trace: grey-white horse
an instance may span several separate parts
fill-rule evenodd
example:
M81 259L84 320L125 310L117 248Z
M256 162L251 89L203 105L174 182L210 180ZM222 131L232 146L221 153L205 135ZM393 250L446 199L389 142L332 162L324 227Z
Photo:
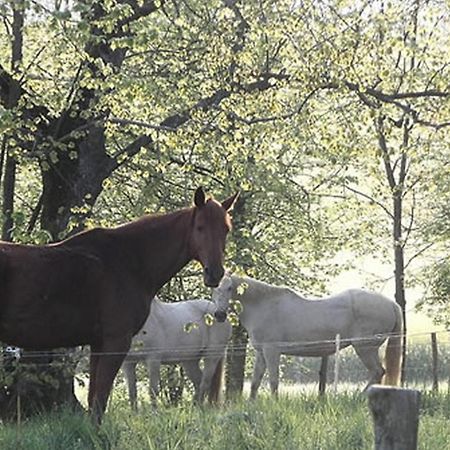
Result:
M211 402L217 401L222 383L223 365L227 344L231 335L231 326L228 322L218 323L212 318L216 308L210 300L192 300L169 303L163 302L155 297L152 303L150 314L141 330L133 339L131 350L125 359L122 369L127 381L130 400L132 407L136 408L137 389L136 384L136 366L139 361L145 361L150 379L150 395L153 405L159 392L161 364L182 364L186 374L193 383L195 390L194 401L203 402L207 394ZM203 368L200 368L200 360L203 360Z
M377 293L356 289L347 290L339 294L316 300L306 299L288 287L277 287L248 277L226 274L217 288L213 289L213 300L217 306L216 317L219 321L224 320L231 300L238 300L242 306L240 318L256 351L256 356L251 386L251 398L255 397L267 366L269 374L269 380L272 393L277 395L279 382L279 363L281 354L303 356L326 356L336 352L336 336L340 334L340 348L352 346L370 374L369 384L380 383L383 377L386 384L398 384L401 361L401 336L403 325L401 308L393 301ZM379 347L388 339L385 357L386 369L382 366L379 355Z

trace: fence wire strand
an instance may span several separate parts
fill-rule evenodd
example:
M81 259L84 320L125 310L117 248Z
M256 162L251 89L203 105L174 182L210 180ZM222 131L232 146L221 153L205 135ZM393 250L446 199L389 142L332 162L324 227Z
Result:
M128 352L117 352L109 351L92 353L98 356L114 356L126 354L130 358L145 359L146 356L159 354L164 355L174 355L174 360L195 360L201 357L222 354L225 350L234 352L245 351L250 343L251 347L280 347L280 353L289 355L289 350L295 353L296 348L300 349L297 355L292 354L292 356L312 356L310 355L302 355L302 352L313 351L317 353L317 357L324 356L335 353L336 338L323 340L287 341L276 341L268 343L257 343L255 346L252 342L240 344L235 344L225 341L219 344L201 345L188 345L157 347L152 346L146 347L145 343L137 346L143 348L137 349L132 347ZM424 331L412 333L394 333L378 334L360 337L345 337L340 339L340 350L347 347L362 344L366 348L380 348L388 338L397 337L402 341L405 337L409 339L425 336L435 333L439 335L449 334L449 330L441 330L439 331ZM33 351L28 349L24 355L16 356L17 359L32 360L43 358L61 358L82 357L83 350ZM12 349L11 354L18 351ZM5 349L2 356L5 358ZM318 354L324 351L324 355Z

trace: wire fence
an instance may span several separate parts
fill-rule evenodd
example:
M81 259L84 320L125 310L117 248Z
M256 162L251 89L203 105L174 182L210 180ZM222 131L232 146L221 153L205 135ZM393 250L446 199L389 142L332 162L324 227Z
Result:
M410 333L407 336L407 347L405 371L405 385L418 387L435 389L443 386L450 390L450 331ZM11 371L20 366L22 362L31 362L36 368L63 365L75 375L86 375L88 371L88 363L89 351L87 347L67 350L47 351L29 351L25 353L20 349L13 347L3 347L3 363L0 369L0 382L4 385L11 377ZM127 355L138 360L148 358L160 359L163 355L167 362L185 361L197 359L206 355L221 355L225 344L196 345L187 340L176 345L153 346L149 349L138 345L131 348ZM326 384L337 383L358 388L368 380L368 372L354 351L349 347L330 357L326 378ZM280 379L282 383L289 385L319 384L321 357L304 357L282 356L280 363ZM314 352L328 351L336 345L336 338L324 340L293 342L280 341L272 342L271 346L280 348L285 352L314 350ZM354 344L377 348L380 347L380 356L384 356L384 345L380 346L387 337L402 336L393 334L387 335L375 335L358 338L340 338L340 346L345 347ZM245 372L246 379L250 379L254 360L254 350L251 344L229 345L228 349L234 352L247 350L247 364ZM114 352L100 352L99 355L118 355ZM339 374L335 375L338 364Z
M405 367L404 382L405 387L410 386L421 387L425 389L432 388L435 381L444 386L449 386L450 380L450 342L448 338L448 333L438 333L442 341L437 340L438 355L433 354L433 349L431 337L431 333L427 333L429 342L423 340L408 339ZM321 364L321 358L295 357L283 357L280 365L281 379L286 383L292 384L299 383L318 383ZM339 370L338 383L358 386L367 384L369 373L353 349L348 348L339 352ZM334 354L329 360L326 380L327 384L333 383L337 358ZM383 346L380 351L380 356L383 361Z
M203 340L200 344L188 342L184 343L182 338L177 342L170 345L170 339L162 345L155 345L151 344L150 350L143 348L141 344L136 345L132 345L127 354L131 356L144 356L150 353L186 353L186 355L200 351L214 350L223 348L223 343L205 343ZM288 351L293 351L297 348L304 350L306 352L313 350L318 353L325 351L336 345L336 335L332 338L319 340L304 340L294 341L290 340L265 342L264 346L279 348ZM340 336L340 348L356 344L362 344L366 348L378 348L387 338L394 337L403 337L403 333L387 333L383 334L377 333L378 334L368 335L361 337L344 337ZM74 348L73 349L45 350L27 350L26 353L27 358L39 359L40 358L47 359L50 355L55 358L68 356L67 355L78 351ZM22 358L22 349L11 346L6 346L3 351L16 359ZM416 333L408 333L406 337L411 342L415 341L419 338L424 338L431 335L431 331ZM96 351L95 355L120 355L124 352L104 351ZM247 348L247 344L232 345L234 350L242 350ZM444 331L435 332L435 333L450 336L450 331ZM229 349L231 344L228 344Z

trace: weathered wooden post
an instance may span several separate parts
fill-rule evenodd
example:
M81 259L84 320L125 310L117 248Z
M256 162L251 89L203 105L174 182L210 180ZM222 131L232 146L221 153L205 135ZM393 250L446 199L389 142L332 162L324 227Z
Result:
M334 393L337 393L339 376L339 361L340 353L339 353L341 337L339 333L336 335L335 348L335 356L334 377Z
M419 414L420 392L415 390L377 385L372 385L367 391L370 407L374 422L375 438L375 450L416 450L419 419Z
M321 363L319 371L319 395L323 395L325 394L327 378L328 360L328 356L323 356L321 359Z
M438 349L436 333L432 331L431 335L432 355L432 370L433 380L432 389L435 393L439 390L438 379Z

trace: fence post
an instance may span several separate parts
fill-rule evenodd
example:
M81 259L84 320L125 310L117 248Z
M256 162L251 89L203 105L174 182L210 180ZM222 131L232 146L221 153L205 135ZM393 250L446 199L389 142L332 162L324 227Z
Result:
M374 422L375 440L375 450L416 450L419 419L419 414L420 392L412 389L399 388L377 385L373 385L368 388L367 393L370 407Z
M433 379L432 390L436 392L438 391L438 350L436 333L432 331L431 335L432 355L432 371Z
M321 359L321 365L319 371L319 395L324 395L326 387L327 378L328 360L328 356L323 356Z
M334 381L334 392L337 393L337 387L339 376L339 359L340 339L340 334L337 334L336 336L335 347L336 345L335 352L335 360Z

